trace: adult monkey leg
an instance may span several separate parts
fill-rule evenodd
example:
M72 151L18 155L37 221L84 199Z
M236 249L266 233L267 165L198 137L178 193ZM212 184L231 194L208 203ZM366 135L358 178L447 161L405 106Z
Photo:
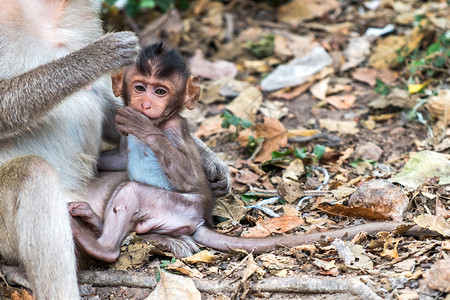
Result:
M5 163L0 168L0 200L1 204L0 215L0 252L6 261L13 264L22 263L28 275L31 271L36 275L28 277L36 299L78 299L78 290L76 272L76 263L74 255L74 245L72 236L67 234L70 230L70 220L67 210L68 195L61 190L57 172L45 160L36 156L21 156ZM32 204L29 199L33 199Z

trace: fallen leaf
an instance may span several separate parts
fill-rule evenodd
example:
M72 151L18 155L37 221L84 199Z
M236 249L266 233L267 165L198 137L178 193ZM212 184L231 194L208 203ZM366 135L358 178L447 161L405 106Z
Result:
M197 300L201 300L201 295L191 278L178 275L171 274L164 271L160 271L161 279L153 291L145 300L163 300L176 299Z
M204 277L204 275L197 270L185 265L182 261L178 260L177 261L167 266L167 269L170 270L177 271L192 278L196 278L200 279Z
M210 252L206 250L203 250L189 257L184 258L183 260L187 262L192 264L199 263L214 263L216 260L216 256L214 255Z
M231 102L226 106L226 109L233 113L236 116L242 119L247 120L253 123L256 118L256 114L260 106L261 106L263 97L261 92L255 87L250 87L241 92L238 97L237 97Z
M325 212L332 215L342 216L349 217L361 217L370 220L386 220L388 217L380 213L368 208L360 207L350 207L342 205L337 203L333 204L325 202L320 202L316 208Z
M385 257L387 256L392 258L395 259L399 257L398 250L399 239L397 239L393 248L391 249L390 249L392 245L393 241L389 238L390 239L386 239L382 253L380 253L381 256Z
M331 132L336 131L340 133L341 134L356 134L360 131L357 127L357 123L354 121L339 121L331 119L319 119L319 124L321 128L324 128Z
M236 174L235 179L235 180L241 183L246 184L248 183L251 184L255 183L260 177L260 176L248 170L242 169Z
M431 82L431 79L430 79L421 84L408 84L408 90L410 94L412 94L416 93L420 91L425 87Z
M356 96L352 94L344 94L342 95L335 95L326 97L325 100L328 103L339 109L348 109L352 107L356 100Z
M436 231L444 236L449 237L450 237L450 224L445 218L432 215L419 215L413 219L414 222L421 227Z
M277 12L277 16L280 21L293 24L299 24L301 21L308 20L318 17L324 16L328 12L332 10L336 9L340 7L340 2L335 0L323 0L309 1L296 0L280 6Z
M274 40L274 52L277 57L287 58L296 57L301 57L309 53L311 50L320 45L315 39L315 36L312 34L300 35L294 34L288 31L276 30Z
M200 138L206 138L219 133L225 131L226 129L222 127L223 119L219 116L221 115L218 115L208 118L200 125L195 133L196 136Z
M430 111L432 115L440 119L441 121L446 122L446 124L450 125L450 90L448 89L443 89L438 92L438 95L434 96L431 96L428 98L428 102L426 106L429 111Z
M248 261L246 267L243 272L242 280L243 282L247 280L249 278L255 273L262 277L266 272L254 261L253 256L254 255L250 254L249 255Z
M315 97L321 100L325 100L326 98L328 88L331 78L329 77L326 78L313 85L310 89L311 94Z
M223 60L218 60L214 62L211 62L205 59L203 54L201 50L197 49L194 54L194 56L189 59L188 62L189 67L192 74L201 76L201 77L213 80L217 80L223 77L233 78L237 75L238 71L236 67L233 63Z
M353 73L352 71L352 76L355 80L367 83L371 86L375 86L376 82L377 79L381 79L384 82L388 84L393 83L397 80L398 76L395 73L388 69L381 69L367 68L356 68Z
M395 67L399 62L398 57L398 53L400 50L402 55L406 56L418 47L420 43L423 38L423 33L419 27L414 27L414 28L411 34L407 36L389 36L384 39L379 39L377 45L374 50L369 60L369 65L375 68L380 69L387 69Z
M271 153L287 145L287 131L283 124L279 120L266 117L264 117L264 124L256 124L256 134L258 138L263 136L264 140L261 150L258 153L254 159L255 162L260 162L265 161L271 159Z
M304 220L296 216L283 216L279 217L272 218L265 220L261 220L257 222L255 227L249 228L249 233L244 236L248 238L253 237L264 237L269 235L273 233L278 233L278 234L286 232L303 224L304 224Z
M304 175L305 173L305 168L302 160L297 158L290 162L288 166L285 170L282 177L285 180L289 179L290 180L296 181L300 179L300 177Z
M223 199L219 199L216 205L213 210L213 214L214 216L223 217L230 220L239 221L244 217L247 210L242 203L235 200Z
M430 288L440 290L441 292L448 293L450 292L450 258L445 258L447 259L442 259L435 262L433 266L429 270L423 274L425 281Z
M425 178L437 176L440 178L439 183L441 185L450 184L450 161L443 155L433 151L427 150L411 154L410 158L403 168L401 172L389 180L392 182L396 182L408 187L415 189L424 182Z
M145 28L140 34L141 45L148 45L157 41L163 41L168 47L172 48L176 47L179 43L182 34L183 28L183 22L179 13L176 9L172 9L158 18L147 26Z
M370 40L365 36L360 37L349 38L349 43L343 53L347 61L341 66L341 71L346 71L357 66L365 60L367 55L370 53Z
M32 295L29 294L26 290L22 289L19 290L21 291L16 290L13 292L10 299L13 300L32 300L34 299Z
M289 87L287 88L281 89L277 91L270 94L271 99L272 98L279 98L287 100L292 100L307 91L313 83L314 82L310 81L293 88Z

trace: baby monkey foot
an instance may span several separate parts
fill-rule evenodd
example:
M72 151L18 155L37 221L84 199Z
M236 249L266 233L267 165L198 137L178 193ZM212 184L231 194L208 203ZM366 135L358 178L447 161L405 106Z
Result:
M70 202L68 205L70 215L75 218L79 218L92 228L89 228L94 232L100 235L103 229L103 222L102 218L95 214L95 213L87 202Z

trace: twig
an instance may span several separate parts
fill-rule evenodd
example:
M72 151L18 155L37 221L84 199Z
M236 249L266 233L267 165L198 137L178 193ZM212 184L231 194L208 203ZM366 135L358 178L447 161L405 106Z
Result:
M251 254L252 256L252 253L249 254L244 258L235 266L231 269L226 272L225 273L222 277L222 279L227 277L232 274L235 270L244 264L248 259Z

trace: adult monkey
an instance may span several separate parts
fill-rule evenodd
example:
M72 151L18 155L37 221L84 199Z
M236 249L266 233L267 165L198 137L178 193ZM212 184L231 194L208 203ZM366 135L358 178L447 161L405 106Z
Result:
M90 182L95 173L95 166L103 130L104 137L117 141L119 134L115 131L114 116L119 105L112 94L109 76L100 77L108 72L133 62L138 52L137 39L132 33L109 34L103 37L98 12L101 0L0 0L0 256L9 263L21 264L24 268L36 299L79 299L76 275L76 262L69 215L66 203L71 201L89 199L97 209L101 209L103 199L107 199L108 187L117 185L124 177L119 174L105 174L94 183ZM209 151L200 145L206 159L205 164L215 192L220 194L229 190L229 180L225 169Z

